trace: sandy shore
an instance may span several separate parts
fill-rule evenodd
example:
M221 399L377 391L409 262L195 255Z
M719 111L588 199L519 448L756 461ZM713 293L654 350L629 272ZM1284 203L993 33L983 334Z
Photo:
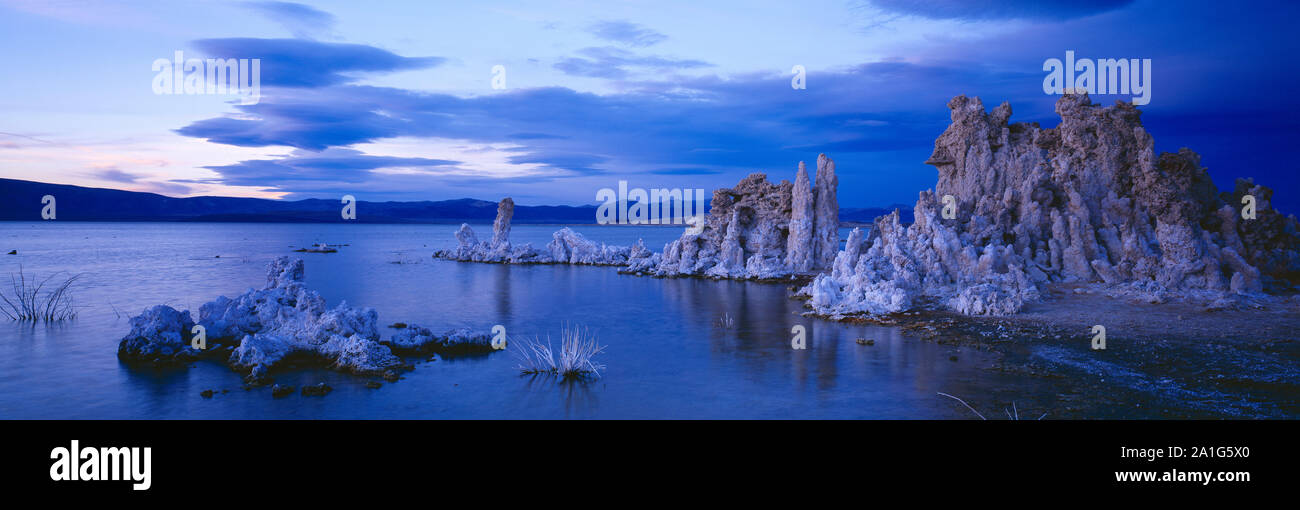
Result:
M1029 419L1046 412L1048 419L1122 418L1295 418L1300 416L1300 302L1293 298L1259 308L1207 311L1204 305L1181 303L1150 304L1112 297L1085 287L1059 285L1051 288L1051 298L1010 317L969 317L947 312L917 312L894 315L875 322L897 325L917 339L996 353L999 360L987 370L1032 375L1053 388L1057 395L1055 402L1038 402ZM999 411L1019 398L1011 392L993 389L989 394L962 396L978 409ZM1100 324L1106 328L1106 350L1092 350L1092 326ZM1006 418L995 411L988 418Z

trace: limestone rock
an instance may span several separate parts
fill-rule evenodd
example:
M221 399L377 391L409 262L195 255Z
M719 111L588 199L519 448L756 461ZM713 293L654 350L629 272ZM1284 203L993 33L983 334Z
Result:
M814 256L813 237L815 219L813 207L814 201L814 195L804 163L800 161L792 191L792 206L788 237L786 263L792 271L804 272L812 269Z
M157 364L184 363L197 358L202 354L191 347L191 332L194 324L189 311L178 311L169 306L159 305L145 310L142 314L131 318L129 322L131 330L119 343L118 356L125 361Z
M414 354L443 353L460 353L489 352L494 350L491 344L491 336L486 333L474 331L468 328L462 328L450 330L440 335L427 328L416 325L412 325L392 336L390 340L382 342L391 348L393 352L405 355Z
M344 303L328 310L321 295L304 287L304 266L302 260L279 257L268 266L267 285L261 289L251 289L233 299L222 296L201 306L198 324L205 328L209 345L233 345L226 362L233 368L246 372L249 383L258 384L268 382L270 371L291 359L313 362L349 373L371 375L387 373L404 365L389 346L380 342L378 314L372 309L351 307ZM132 331L119 343L119 355L123 360L162 363L193 360L206 353L190 348L190 332L195 323L187 312L178 312L167 306L156 306L131 319ZM481 343L485 335L476 335L468 330L458 330L438 338L443 345ZM400 340L391 345L406 345Z
M305 275L304 263L301 259L291 259L287 257L279 257L273 261L268 269L266 289L282 288L295 283L300 283L304 281Z
M859 313L887 313L910 309L925 301L966 314L1006 315L1039 298L1046 285L1058 281L1102 285L1146 299L1212 299L1225 293L1258 294L1266 288L1280 291L1295 286L1300 262L1300 243L1294 217L1285 218L1268 207L1271 190L1240 180L1235 191L1219 195L1197 154L1187 149L1155 155L1152 137L1141 127L1139 110L1127 102L1105 107L1092 104L1086 95L1066 94L1055 104L1062 123L1052 130L1025 123L1007 124L1012 110L1006 102L988 113L978 98L956 97L950 103L952 125L938 138L928 163L938 168L936 189L921 192L914 209L915 222L907 228L898 223L898 212L878 218L866 239L852 237L833 264L834 270L801 290L816 313L835 316ZM1240 220L1239 197L1253 193L1260 205L1256 220ZM946 194L956 202L956 218L944 219L940 214Z
M632 248L624 246L616 246L590 241L580 234L565 227L553 233L553 239L546 247L546 254L551 262L560 263L590 265L626 265Z
M514 207L512 199L507 197L499 203L493 229L493 238L491 242L480 242L470 225L464 223L455 234L458 244L455 249L435 251L433 257L457 261L520 264L561 264L634 266L644 268L659 260L644 247L644 243L638 241L639 247L618 246L595 242L566 227L554 232L552 241L542 250L534 249L531 244L512 246L509 240L509 236Z
M830 267L839 249L838 227L839 228L837 195L838 179L836 175L834 162L824 154L819 154L817 163L816 184L814 191L814 221L811 252L813 269L826 269Z
M662 259L661 254L653 252L646 247L643 240L638 239L637 243L632 246L628 255L628 262L624 272L636 274L651 272L658 266Z
M513 200L507 196L499 202L497 214L493 226L493 234L492 247L506 246L508 250L509 242L509 236L514 207Z
M834 173L834 163L823 154L819 156L815 188L810 183L805 165L800 162L794 185L785 180L772 185L763 173L754 173L741 180L734 188L715 190L702 230L698 232L687 231L682 237L666 246L655 274L661 276L701 276L737 279L774 279L800 273L829 269L838 249L838 208L836 196L838 181Z
M765 174L755 173L743 179L733 188L715 190L710 211L700 227L688 229L679 239L666 245L662 253L651 252L640 239L634 246L616 246L592 241L567 227L555 232L552 240L540 251L529 246L511 247L508 238L514 202L508 198L500 202L492 242L481 242L467 223L456 232L457 248L435 251L434 258L460 261L523 264L625 265L621 272L662 276L705 276L714 278L771 279L812 271L829 270L838 250L838 203L836 197L838 182L833 161L823 154L819 156L815 187L810 181L804 164L800 162L795 186L786 181L776 185L767 181Z

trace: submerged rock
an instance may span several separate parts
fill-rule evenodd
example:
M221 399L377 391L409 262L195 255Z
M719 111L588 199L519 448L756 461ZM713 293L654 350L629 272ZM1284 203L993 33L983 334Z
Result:
M988 113L978 98L956 97L950 103L952 125L938 138L928 163L938 168L936 189L921 192L914 209L915 222L907 228L900 224L898 211L876 219L868 237L856 230L834 261L832 274L822 275L802 290L815 313L831 316L894 313L927 303L971 315L1004 315L1017 312L1027 303L1037 300L1050 282L1070 282L1101 285L1150 300L1181 299L1212 299L1225 293L1258 294L1266 288L1283 289L1294 286L1300 267L1300 242L1294 216L1286 219L1268 206L1272 190L1240 180L1232 193L1218 194L1197 154L1187 149L1155 156L1152 137L1142 128L1139 110L1123 101L1111 107L1094 106L1085 95L1068 94L1057 101L1056 110L1063 120L1057 128L1043 130L1035 123L1007 124L1012 110L1006 102ZM1253 194L1258 201L1257 219L1242 221L1239 206L1243 194ZM944 218L944 205L951 205L952 219Z
M344 303L328 310L321 295L304 287L304 266L302 260L280 257L269 265L266 287L251 289L233 299L222 296L200 307L199 325L205 328L209 344L234 344L226 361L229 366L247 374L246 382L252 386L270 382L270 370L291 360L312 363L359 375L383 375L407 367L388 345L380 342L378 314L371 308L353 308ZM156 364L197 359L203 352L189 347L190 332L195 323L188 312L179 312L167 306L156 306L131 319L132 331L119 343L119 357L125 360L147 362ZM472 343L475 335L466 328L440 338L443 344ZM422 328L412 327L398 332L396 339Z
M331 392L333 388L324 382L313 385L304 385L301 390L301 394L305 396L323 396Z

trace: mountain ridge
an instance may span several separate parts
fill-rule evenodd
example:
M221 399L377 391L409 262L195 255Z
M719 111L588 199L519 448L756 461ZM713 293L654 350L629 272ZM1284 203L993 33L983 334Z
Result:
M56 197L58 220L119 222L130 221L291 223L342 223L342 203L336 200L310 199L287 201L255 198L207 196L176 198L154 193L47 183L0 177L0 221L41 221L42 197L49 194ZM358 218L347 222L390 224L422 224L490 223L496 216L497 202L466 198L439 201L379 202L357 200ZM579 224L594 223L597 205L572 206L560 205L515 205L515 223L534 224L560 223ZM840 222L850 224L869 223L877 216L891 212L894 206L887 208L840 208ZM910 208L900 212L910 215Z

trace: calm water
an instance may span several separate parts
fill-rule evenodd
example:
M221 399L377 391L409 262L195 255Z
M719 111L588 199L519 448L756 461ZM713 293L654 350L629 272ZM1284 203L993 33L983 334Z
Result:
M57 327L0 322L0 418L942 418L969 418L969 413L935 393L984 394L992 387L1015 387L1022 400L1033 402L1025 381L988 370L990 354L907 338L894 328L840 324L799 316L803 310L784 285L627 276L605 267L515 266L434 261L432 251L453 245L455 225L355 225L0 222L0 253L16 248L20 255L0 256L0 276L19 270L42 277L61 270L85 275L76 295L80 316ZM160 302L191 311L219 295L233 296L264 283L264 265L279 254L305 258L307 286L320 292L332 306L340 301L377 309L382 325L399 321L443 329L467 325L484 330L502 323L511 335L557 334L565 322L591 327L608 350L600 356L608 368L603 377L588 383L560 383L551 378L520 376L512 353L422 362L401 381L374 390L363 387L364 379L311 368L275 374L277 382L298 385L326 381L335 388L329 396L272 398L267 387L244 392L239 375L216 362L202 361L187 369L130 369L115 358L118 341L129 330L127 318ZM682 231L673 227L575 227L589 238L626 245L641 237L656 251ZM514 226L512 241L545 244L557 226ZM293 254L292 248L319 242L349 244L336 254ZM808 350L790 349L791 327L798 323L808 328ZM713 326L725 312L737 320L733 330ZM204 389L230 390L206 400L199 395ZM874 347L855 344L858 336L876 340ZM490 235L490 225L475 226L480 238Z

